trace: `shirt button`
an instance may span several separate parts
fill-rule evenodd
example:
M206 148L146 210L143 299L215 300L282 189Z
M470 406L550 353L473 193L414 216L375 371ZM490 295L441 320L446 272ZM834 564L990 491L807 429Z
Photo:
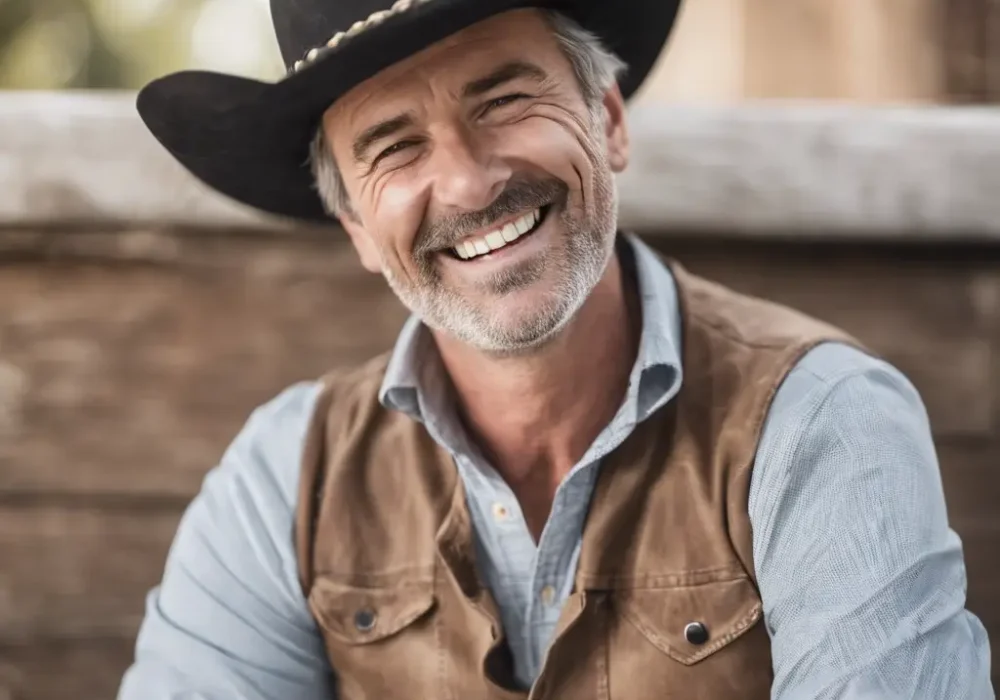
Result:
M499 502L493 504L492 511L494 519L498 522L503 522L509 517L509 511L505 505Z
M554 587L550 585L546 585L541 591L541 598L542 602L546 605L552 605L555 599L556 592Z
M703 623L695 621L687 624L684 629L684 637L690 644L698 646L707 642L709 638L709 634L707 629Z

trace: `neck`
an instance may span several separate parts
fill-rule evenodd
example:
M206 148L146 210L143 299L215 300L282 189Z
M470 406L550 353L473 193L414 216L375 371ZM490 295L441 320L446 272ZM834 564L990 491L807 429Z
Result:
M500 474L516 492L525 488L552 492L614 416L623 401L637 350L641 324L637 289L631 280L626 280L617 252L597 285L567 327L539 351L522 356L499 357L483 354L448 338L436 337L442 359L452 380L467 429Z

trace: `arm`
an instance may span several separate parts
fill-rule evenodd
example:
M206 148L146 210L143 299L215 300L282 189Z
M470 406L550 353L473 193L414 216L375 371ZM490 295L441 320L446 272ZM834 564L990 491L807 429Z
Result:
M770 636L775 676L772 697L778 699L863 699L992 700L989 646L982 623L965 609L966 576L960 540L949 527L938 464L923 403L912 385L893 367L840 344L828 344L812 350L785 380L771 408L755 464L750 496L750 516L754 531L754 558Z
M118 700L328 700L332 695L329 667L317 632L298 583L293 538L293 524L301 445L317 391L310 385L295 385L255 412L206 481L184 515L172 546L161 584L148 594L146 615L137 640L135 661L123 678Z

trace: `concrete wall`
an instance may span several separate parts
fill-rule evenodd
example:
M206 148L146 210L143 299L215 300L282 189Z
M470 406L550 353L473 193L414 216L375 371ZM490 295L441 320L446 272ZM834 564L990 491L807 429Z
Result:
M29 96L0 100L0 700L111 698L130 656L146 590L160 577L165 554L183 508L253 408L289 384L388 348L405 314L379 278L363 272L340 231L283 227L217 198L190 180L147 140L123 99ZM622 180L623 219L642 227L647 240L696 271L745 291L788 303L846 328L908 373L924 397L935 431L951 518L967 549L970 606L1000 640L1000 438L1000 365L1000 204L996 187L998 115L986 112L799 109L792 112L727 109L664 113L651 109L634 113L636 170Z

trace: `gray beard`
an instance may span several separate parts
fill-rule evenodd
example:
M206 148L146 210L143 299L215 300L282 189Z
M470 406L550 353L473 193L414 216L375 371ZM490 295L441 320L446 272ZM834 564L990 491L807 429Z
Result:
M603 275L614 251L617 215L617 200L612 179L610 186L597 201L598 211L593 221L573 221L564 209L560 218L566 237L563 247L551 251L547 254L508 268L483 281L481 290L486 298L503 296L527 288L541 280L547 272L553 273L556 281L553 290L540 301L532 314L522 317L517 324L505 323L491 314L489 302L474 301L445 287L435 273L425 284L409 286L401 284L389 270L384 271L389 285L404 304L427 325L485 353L506 356L530 352L543 346L565 328L582 306Z

